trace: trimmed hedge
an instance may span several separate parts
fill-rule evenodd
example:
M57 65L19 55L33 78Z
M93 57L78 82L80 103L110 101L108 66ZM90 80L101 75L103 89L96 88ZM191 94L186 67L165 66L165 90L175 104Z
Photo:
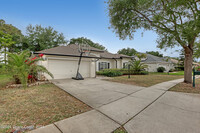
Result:
M123 74L120 70L116 69L105 69L96 73L99 75L104 75L110 77L114 77L123 75Z
M124 75L128 75L130 73L132 75L146 75L150 74L146 71L142 71L138 73L136 73L132 70L129 71L128 69L105 69L103 70L102 70L98 72L97 71L97 75L102 75L110 77L114 77Z

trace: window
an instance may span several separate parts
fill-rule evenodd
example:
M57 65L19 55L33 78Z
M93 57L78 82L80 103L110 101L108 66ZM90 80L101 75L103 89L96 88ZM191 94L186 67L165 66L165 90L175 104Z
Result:
M123 68L126 69L128 69L128 62L124 62L123 64Z
M110 63L106 62L99 62L99 71L105 69L109 69L110 67Z

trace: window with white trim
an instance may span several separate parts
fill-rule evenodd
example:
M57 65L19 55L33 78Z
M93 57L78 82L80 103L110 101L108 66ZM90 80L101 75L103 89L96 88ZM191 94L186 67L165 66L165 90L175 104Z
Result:
M99 71L105 69L109 69L110 67L110 63L108 62L99 62Z

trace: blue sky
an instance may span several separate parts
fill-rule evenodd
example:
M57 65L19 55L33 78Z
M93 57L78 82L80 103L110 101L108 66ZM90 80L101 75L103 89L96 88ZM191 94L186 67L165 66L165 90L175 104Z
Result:
M60 32L64 33L67 40L78 37L86 37L105 46L110 52L116 53L120 49L128 47L133 48L140 52L151 51L159 51L166 56L180 56L175 50L177 49L169 49L166 51L156 48L156 41L157 35L150 31L145 31L142 37L141 32L143 31L139 30L137 31L133 40L120 40L112 30L108 29L109 25L109 21L108 12L105 5L104 0L0 0L1 2L0 15L0 19L4 19L8 23L12 24L22 30L25 35L26 31L26 26L29 24L40 24L43 26L52 26L56 30Z

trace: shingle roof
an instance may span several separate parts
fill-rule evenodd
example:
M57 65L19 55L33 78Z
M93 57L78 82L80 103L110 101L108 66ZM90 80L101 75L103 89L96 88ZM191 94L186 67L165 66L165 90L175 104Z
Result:
M172 63L177 64L180 62L176 59L170 58L172 59L170 59Z
M71 56L80 56L79 50L77 49L79 49L78 45L72 44L65 46L60 46L44 50L36 52L34 53L37 54L41 54L39 53L50 55L56 55ZM92 51L99 52L104 52L103 50L95 49L97 48L90 47L91 52ZM91 57L95 57L96 59L96 56L92 55L86 56L88 55L83 54L83 56Z
M70 56L74 56L79 57L80 55L79 51L78 50L78 45L72 44L65 46L60 46L44 50L36 52L35 53L35 54L39 54L43 53L41 54L51 55L55 55ZM100 54L100 58L104 58L112 59L115 58L113 59L128 58L133 58L130 56L128 56L120 54L113 54L106 51L101 50L93 47L90 47L90 51L99 52ZM97 58L99 58L99 57L96 56L92 54L87 55L83 54L84 57Z
M121 54L113 54L106 51L103 52L105 53L101 53L100 56L102 58L106 58L111 59L115 58L113 59L127 58L131 58L133 57Z
M164 62L162 63L166 62L164 63L170 63L170 60L165 59L167 58L159 57L149 54L146 54L147 58L146 56L146 59L141 62L147 63L151 63Z

